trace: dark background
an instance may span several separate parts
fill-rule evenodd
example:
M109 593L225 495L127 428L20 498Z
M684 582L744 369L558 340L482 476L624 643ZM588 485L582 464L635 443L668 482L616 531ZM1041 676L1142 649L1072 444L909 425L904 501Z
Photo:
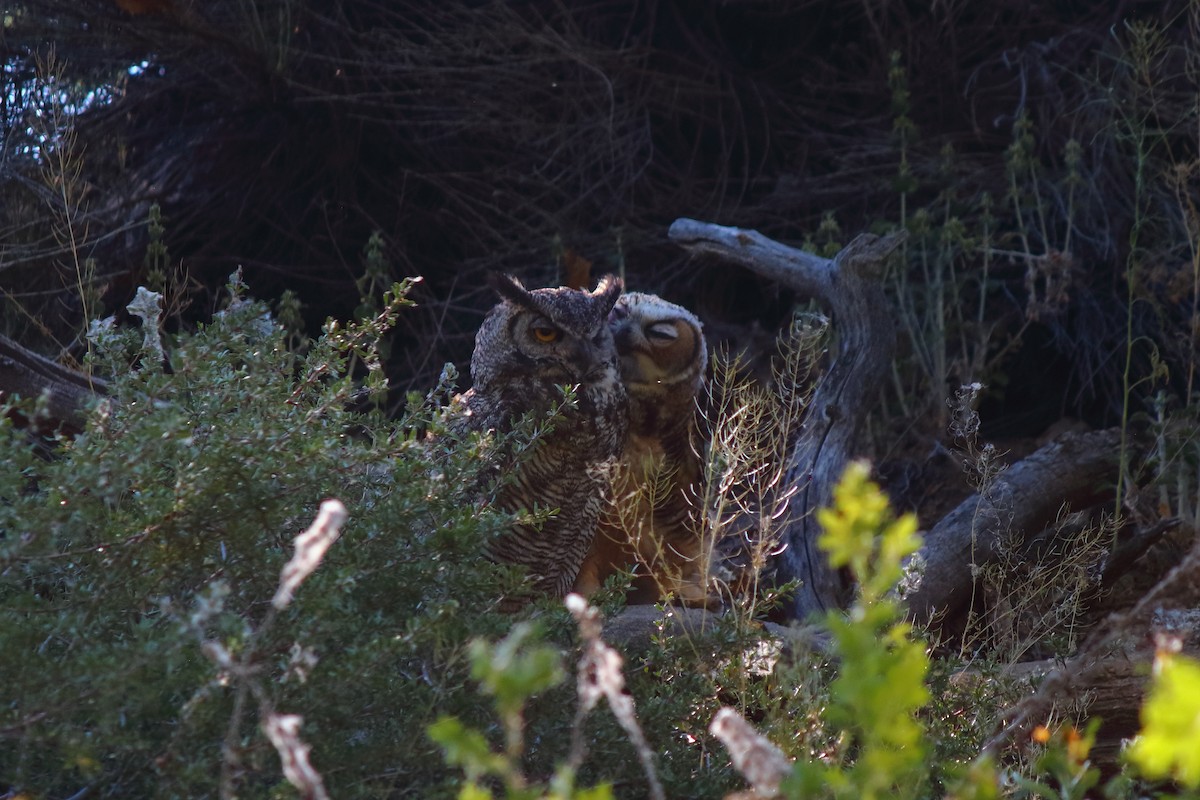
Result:
M942 437L946 399L961 382L983 380L985 435L1030 438L1065 416L1102 427L1149 408L1158 391L1184 405L1194 387L1196 286L1189 223L1196 145L1191 19L1185 2L621 2L483 2L84 0L42 0L15 5L5 21L0 276L3 332L68 364L84 358L86 320L122 311L139 284L159 284L168 295L169 329L194 325L219 308L227 276L240 265L253 294L273 302L294 291L310 336L328 318L368 311L382 287L403 276L424 277L391 342L389 374L396 391L429 389L447 359L467 366L474 330L493 299L482 281L487 270L508 270L532 285L558 284L572 268L622 272L631 288L662 294L699 312L713 341L759 355L800 299L735 268L688 260L665 236L668 225L681 215L749 228L830 254L858 232L910 227L910 249L885 278L902 336L895 387L882 387L875 446L886 455ZM150 206L160 206L163 231L157 259L148 256ZM966 323L952 324L928 305L938 296L958 304ZM952 368L932 373L919 367L931 348L943 349ZM930 272L928 255L953 251L940 275Z

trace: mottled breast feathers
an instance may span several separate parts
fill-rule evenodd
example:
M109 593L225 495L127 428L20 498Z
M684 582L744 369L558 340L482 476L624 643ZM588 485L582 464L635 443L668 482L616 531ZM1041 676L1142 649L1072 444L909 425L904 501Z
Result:
M496 276L492 283L502 300L487 315L478 333L471 364L473 388L457 399L463 408L462 425L469 430L509 432L517 419L529 412L545 413L562 403L562 386L574 387L575 405L566 410L551 434L538 442L533 452L519 462L495 500L501 509L510 512L549 507L558 511L541 525L518 524L494 541L489 554L498 561L526 565L535 590L560 597L569 590L594 537L599 516L609 490L612 469L626 439L629 408L607 319L622 290L621 280L608 276L591 292L566 288L526 289L509 276Z

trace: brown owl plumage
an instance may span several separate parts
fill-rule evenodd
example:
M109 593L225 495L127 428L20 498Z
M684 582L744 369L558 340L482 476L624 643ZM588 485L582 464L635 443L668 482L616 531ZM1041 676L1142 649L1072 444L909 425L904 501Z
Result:
M586 594L596 590L614 571L637 564L632 601L653 602L669 594L689 604L711 604L706 584L708 555L695 507L695 495L702 479L702 443L696 440L697 398L704 386L707 350L700 321L688 310L651 294L627 293L620 298L609 319L621 366L621 376L629 396L629 433L613 483L612 500L602 516L597 537L576 581L576 590Z
M495 500L507 512L552 508L558 512L539 526L520 523L494 541L489 554L498 561L526 565L536 590L556 596L566 595L592 542L609 487L613 466L625 440L628 416L626 396L607 319L623 288L619 278L605 277L593 292L562 288L528 290L510 276L495 276L491 282L503 300L488 313L477 335L471 366L473 388L456 399L463 408L460 424L467 430L508 432L516 419L529 412L546 412L562 402L561 386L575 386L576 403L518 466Z

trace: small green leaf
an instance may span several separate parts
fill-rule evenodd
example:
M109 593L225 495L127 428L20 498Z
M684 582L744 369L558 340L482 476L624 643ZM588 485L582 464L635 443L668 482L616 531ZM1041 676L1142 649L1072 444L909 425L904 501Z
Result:
M483 775L503 772L504 760L492 751L482 734L475 730L465 727L456 717L442 717L427 727L427 735L444 750L446 760L449 764L462 767L471 782Z

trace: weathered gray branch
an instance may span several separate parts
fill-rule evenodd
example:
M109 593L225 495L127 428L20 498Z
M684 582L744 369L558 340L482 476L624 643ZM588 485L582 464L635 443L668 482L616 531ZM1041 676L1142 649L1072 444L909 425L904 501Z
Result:
M863 421L888 373L895 335L893 318L880 284L884 261L904 238L903 232L882 237L859 235L831 261L779 243L756 232L680 218L670 227L669 238L694 253L711 255L739 265L816 300L831 319L835 339L831 363L815 391L799 438L793 447L785 475L785 486L797 488L782 537L785 549L780 557L782 578L801 580L792 602L792 615L797 618L845 604L847 585L838 573L830 568L816 546L817 527L813 511L830 503L833 487L856 452L858 435Z
M970 601L974 570L993 559L1002 540L1015 538L1018 543L1039 533L1055 520L1061 508L1085 508L1113 491L1120 460L1120 430L1111 430L1064 435L1004 471L991 485L962 503L933 527L924 537L924 544L917 558L922 564L916 589L907 595L908 608L919 624L932 625L943 619L956 619Z
M33 421L40 427L64 427L82 430L86 419L86 409L95 398L107 390L104 381L64 367L19 345L6 337L0 336L0 398L12 396L34 399L44 397L44 407L49 419Z

